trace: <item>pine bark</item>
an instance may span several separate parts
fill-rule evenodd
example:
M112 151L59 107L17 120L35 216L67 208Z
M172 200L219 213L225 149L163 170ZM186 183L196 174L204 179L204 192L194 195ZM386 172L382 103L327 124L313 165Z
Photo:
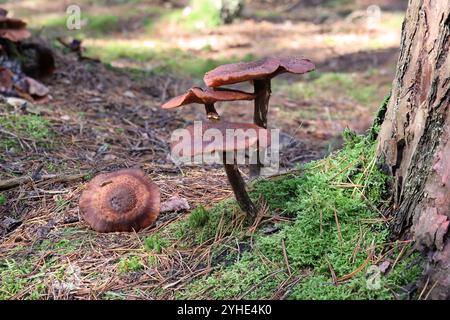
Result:
M378 137L378 155L381 161L385 163L393 177L393 237L411 237L419 249L427 253L428 261L422 284L429 299L450 299L450 243L448 230L450 218L450 114L449 110L450 98L450 0L410 0L403 25L400 55L385 118Z

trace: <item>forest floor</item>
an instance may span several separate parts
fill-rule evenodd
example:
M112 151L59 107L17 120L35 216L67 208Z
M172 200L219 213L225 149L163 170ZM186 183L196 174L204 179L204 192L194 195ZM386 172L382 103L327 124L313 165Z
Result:
M197 279L208 276L219 266L229 266L236 256L222 248L237 244L237 259L252 246L242 218L226 220L240 232L238 236L223 226L224 221L221 217L210 233L199 239L181 228L196 225L208 208L217 213L216 204L231 196L222 168L213 166L178 167L168 159L170 133L203 116L202 109L192 105L173 112L160 110L161 103L194 85L201 85L203 73L225 62L255 59L276 54L306 56L316 63L317 71L303 76L281 76L273 81L269 126L279 128L289 142L281 154L281 168L293 168L311 160L320 159L342 145L342 132L346 127L363 134L371 125L373 116L389 91L395 70L403 11L406 5L403 1L380 1L381 17L372 24L366 17L367 1L329 1L320 7L280 2L249 1L242 19L229 26L203 26L201 32L179 18L183 8L153 1L79 1L86 24L81 30L69 32L64 27L65 5L52 1L14 1L3 6L16 16L25 19L38 37L47 41L56 49L57 72L44 82L50 89L51 98L45 103L30 104L25 108L17 108L1 103L0 178L4 180L26 176L35 177L0 193L0 298L129 298L199 298L207 296L208 288L203 287L190 296L185 289ZM186 198L194 212L163 214L154 225L138 233L99 234L92 231L79 217L78 200L85 183L96 174L127 167L140 167L160 188L163 201L174 195ZM222 103L218 109L225 119L242 122L251 122L252 108L243 103ZM103 62L80 60L72 53L65 52L56 40L57 36L82 37L86 56L97 57ZM265 298L283 298L310 270L303 268L300 277L293 277L288 263L289 277L260 294ZM262 271L231 297L243 297L269 275ZM276 214L270 219L289 223L293 217ZM179 239L167 238L168 229L179 235ZM346 294L334 297L349 298Z

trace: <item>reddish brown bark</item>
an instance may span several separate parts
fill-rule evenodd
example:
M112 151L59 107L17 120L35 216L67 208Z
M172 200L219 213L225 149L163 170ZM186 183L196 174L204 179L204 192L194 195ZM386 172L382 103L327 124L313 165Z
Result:
M394 178L394 219L393 232L394 236L409 236L413 238L418 248L428 253L429 260L424 277L424 283L428 282L426 290L429 298L442 299L450 299L450 244L448 233L450 214L450 114L449 110L450 94L450 56L448 52L450 44L450 0L410 0L402 31L401 50L391 96L380 132L378 153L380 158L388 165Z

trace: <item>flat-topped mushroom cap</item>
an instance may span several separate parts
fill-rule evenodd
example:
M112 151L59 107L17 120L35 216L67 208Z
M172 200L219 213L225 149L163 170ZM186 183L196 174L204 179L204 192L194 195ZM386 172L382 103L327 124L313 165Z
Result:
M176 149L181 150L180 157L192 157L199 154L218 152L231 152L235 151L246 150L258 144L260 148L266 148L271 142L271 137L268 130L251 123L236 123L221 121L202 121L201 132L195 133L196 128L194 124L185 128L189 138L186 140L184 135L180 140L173 142L171 145L172 150ZM215 135L221 133L221 139L217 139Z
M0 16L0 38L7 39L14 42L21 41L31 36L31 34L26 28L26 23L23 21L18 19L8 18L6 16L7 12L5 9Z
M210 87L215 87L243 82L253 80L271 78L281 73L289 72L299 74L305 73L315 69L315 65L310 60L298 57L271 57L252 62L229 64L222 65L206 73L204 77L205 84Z
M143 171L136 169L125 169L114 172L102 174L97 176L89 182L80 199L79 208L83 217L94 230L101 232L138 231L150 225L158 218L160 207L160 192L158 186L149 180Z
M162 109L169 109L174 108L193 103L204 104L212 104L219 101L226 101L249 100L253 100L256 96L253 94L237 90L225 89L216 89L216 90L208 88L207 89L203 89L199 87L192 87L184 94L173 98L162 105Z

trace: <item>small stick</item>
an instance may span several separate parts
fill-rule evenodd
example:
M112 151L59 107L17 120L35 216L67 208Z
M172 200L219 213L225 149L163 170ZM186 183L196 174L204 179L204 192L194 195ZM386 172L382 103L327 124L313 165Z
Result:
M336 208L334 208L334 214L335 220L337 227L339 241L341 242L342 245L343 240L341 232L341 230L337 214Z
M325 255L325 259L327 263L332 277L333 283L336 287L338 283L337 282L337 277L331 264L327 257Z
M290 266L287 255L284 239L281 240L281 241L283 252L283 254L286 266L288 271L289 277L293 276L292 275Z
M80 173L82 174L62 175L52 174L42 175L39 180L34 180L29 176L24 176L16 178L8 179L9 180L0 181L0 191L8 190L27 183L32 182L41 182L46 180L55 179L55 182L68 182L80 179L84 177L88 173Z

